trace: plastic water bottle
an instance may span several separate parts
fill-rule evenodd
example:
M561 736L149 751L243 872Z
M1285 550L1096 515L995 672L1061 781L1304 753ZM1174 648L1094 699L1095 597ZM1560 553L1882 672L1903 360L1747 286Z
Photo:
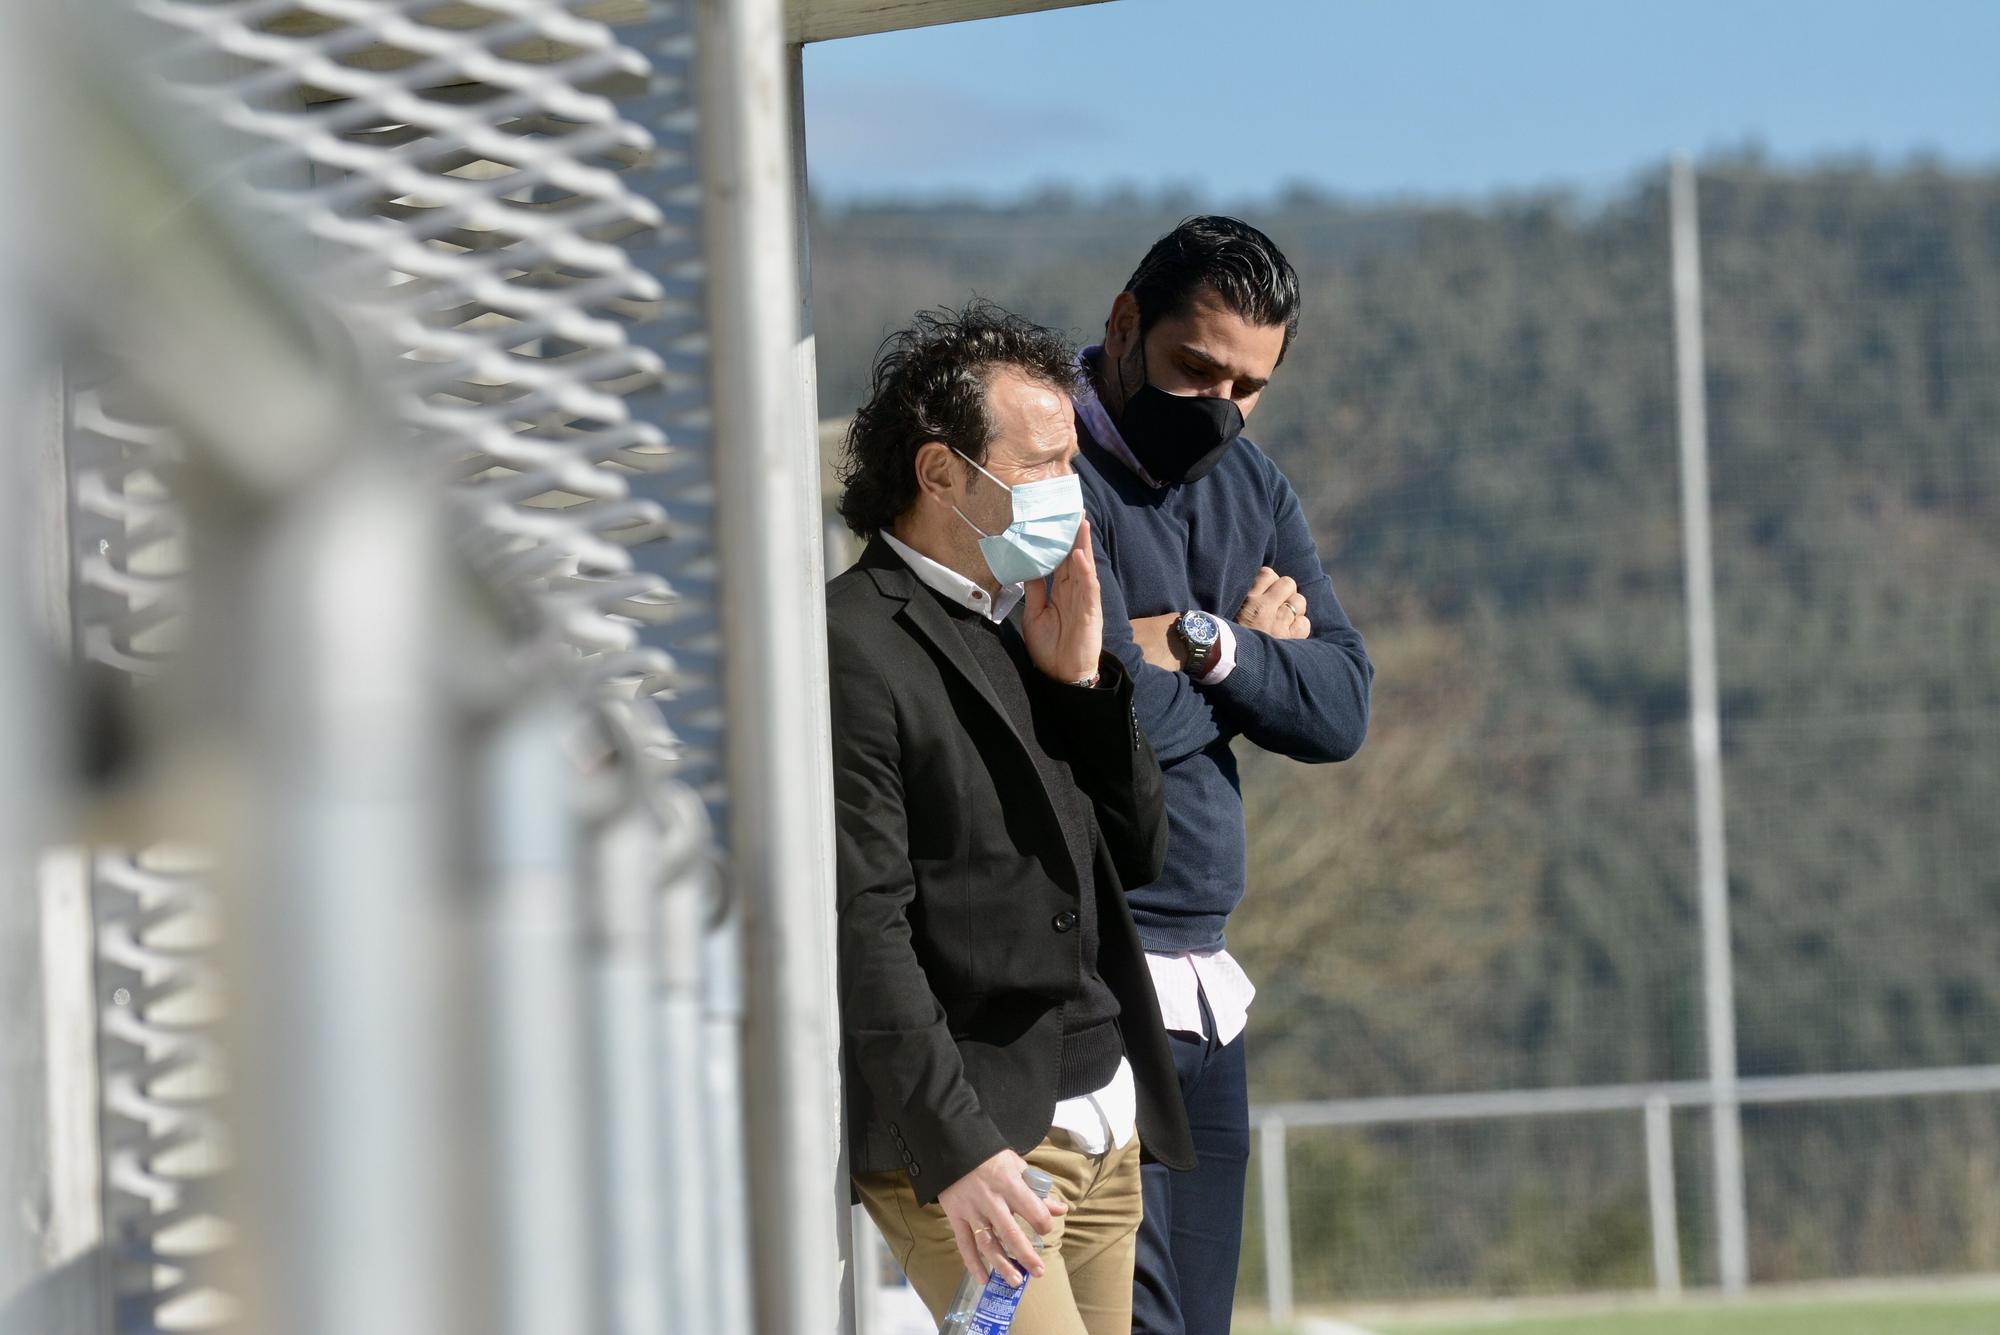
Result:
M1022 1270L1022 1283L1017 1287L1009 1284L996 1272L990 1273L983 1285L969 1274L964 1275L939 1328L940 1335L1007 1335L1028 1282L1026 1267L1017 1261L1017 1267ZM1051 1176L1041 1170L1030 1167L1023 1172L1024 1183L1041 1199L1047 1200L1054 1186ZM1030 1228L1027 1232L1035 1251L1043 1249L1043 1239Z

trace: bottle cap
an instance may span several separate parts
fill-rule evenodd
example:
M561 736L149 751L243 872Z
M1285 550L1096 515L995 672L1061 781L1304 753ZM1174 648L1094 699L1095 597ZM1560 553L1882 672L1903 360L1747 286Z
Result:
M1025 1184L1040 1198L1047 1199L1051 1193L1054 1185L1052 1177L1040 1169L1029 1167L1024 1170L1023 1177Z

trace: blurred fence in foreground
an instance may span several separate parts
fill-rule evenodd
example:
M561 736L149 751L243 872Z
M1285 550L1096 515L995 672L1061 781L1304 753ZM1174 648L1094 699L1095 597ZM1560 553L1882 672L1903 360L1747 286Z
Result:
M724 735L724 680L808 669L812 654L748 655L721 590L768 612L762 557L769 479L715 445L763 424L795 345L794 257L767 249L744 262L742 209L787 234L760 167L783 154L779 8L642 1L135 0L111 8L29 4L11 16L5 255L9 400L7 534L34 578L31 614L0 606L7 747L0 1010L0 1330L36 1335L229 1329L348 1335L799 1330L837 1319L827 982L809 875L766 891L815 834L787 805L817 795L808 775L759 736ZM791 687L780 717L811 709L812 692Z

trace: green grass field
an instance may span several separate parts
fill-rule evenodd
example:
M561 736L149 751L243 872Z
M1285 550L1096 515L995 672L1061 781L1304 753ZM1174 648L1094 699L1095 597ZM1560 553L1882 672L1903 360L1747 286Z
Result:
M1858 1293L1838 1297L1825 1293L1784 1297L1765 1295L1734 1305L1696 1298L1685 1307L1634 1310L1628 1306L1541 1313L1467 1310L1415 1312L1406 1315L1377 1312L1345 1320L1373 1335L2000 1335L2000 1295L1985 1286L1969 1291ZM1308 1318L1289 1330L1274 1330L1251 1318L1235 1322L1236 1335L1315 1335L1315 1323Z
M1685 1311L1584 1314L1477 1323L1372 1324L1367 1328L1385 1335L2000 1335L2000 1301L1920 1301L1900 1300L1694 1308Z

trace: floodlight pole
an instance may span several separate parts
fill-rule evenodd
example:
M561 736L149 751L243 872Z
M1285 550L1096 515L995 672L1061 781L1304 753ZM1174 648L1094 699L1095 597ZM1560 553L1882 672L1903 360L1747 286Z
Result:
M1668 173L1684 559L1689 649L1689 680L1705 1017L1711 1098L1719 1281L1724 1293L1741 1293L1748 1282L1746 1209L1733 994L1733 971L1724 819L1705 392L1698 221L1694 169L1687 158L1676 157Z

